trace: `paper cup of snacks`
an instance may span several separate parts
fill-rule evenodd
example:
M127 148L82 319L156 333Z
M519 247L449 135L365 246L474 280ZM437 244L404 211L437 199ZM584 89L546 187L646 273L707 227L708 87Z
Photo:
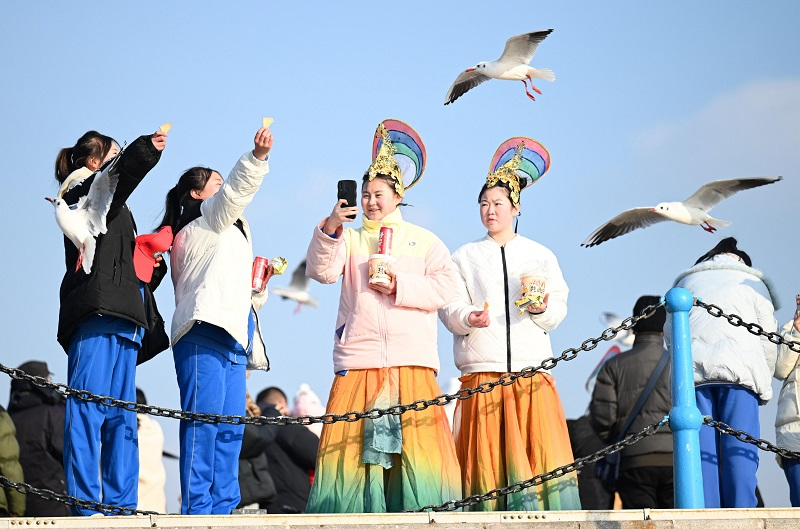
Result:
M519 308L521 314L529 306L536 308L542 305L546 287L546 278L543 276L532 274L526 274L521 277L522 289L522 293L520 299L514 302Z
M381 254L372 254L369 259L369 283L374 284L388 284L392 282L389 273L395 260L393 256Z

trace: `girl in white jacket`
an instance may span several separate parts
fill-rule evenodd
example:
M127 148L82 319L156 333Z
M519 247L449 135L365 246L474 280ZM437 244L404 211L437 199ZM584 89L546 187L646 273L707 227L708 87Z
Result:
M175 235L170 257L175 296L175 309L172 320L171 339L180 393L182 410L208 414L243 415L245 411L248 352L265 359L263 342L253 308L259 309L265 299L253 295L251 288L252 245L249 227L242 215L269 171L267 160L273 141L269 128L262 128L255 134L254 149L241 157L225 182L217 171L201 167L188 169L167 196L165 216L161 226L170 225ZM240 501L237 471L244 424L238 425L181 420L179 433L182 514L230 514ZM268 363L264 363L250 368L268 369Z
M782 345L779 350L774 376L783 383L779 396L776 423L776 445L800 453L800 397L800 354L792 350L786 345ZM780 461L789 484L791 506L800 508L800 460L781 458ZM798 308L794 316L794 320L787 323L783 328L782 335L784 339L800 342L800 296L798 302Z
M758 406L768 402L772 396L771 380L775 368L777 346L765 338L753 335L744 328L732 326L726 319L713 317L704 308L694 307L689 314L695 390L697 405L701 413L759 438L760 434ZM777 301L764 274L751 267L751 258L738 248L735 238L725 238L676 279L675 286L684 288L706 303L717 305L727 314L737 314L746 322L758 323L766 332L774 332L777 328L774 312ZM757 448L707 426L700 429L701 464L706 508L754 508L757 504L755 490L759 457ZM671 313L668 314L665 330L671 329ZM665 332L665 340L670 347L671 333Z
M549 152L532 139L516 137L504 142L495 155L488 178L479 195L481 221L488 230L486 237L459 248L452 257L461 278L454 301L438 311L441 320L453 334L455 363L461 371L462 388L473 388L484 382L497 380L503 373L516 372L527 366L537 366L552 355L549 333L566 317L568 289L553 253L540 244L516 234L512 223L520 210L519 191L540 177L549 167ZM511 386L498 386L488 393L477 393L469 399L458 402L454 419L457 454L461 465L464 496L481 493L527 479L573 461L564 412L552 375L540 371L531 378L519 378ZM478 510L570 510L581 509L575 474L568 474L527 490L475 505ZM522 276L535 275L546 279L544 299L520 309L515 302L522 297Z

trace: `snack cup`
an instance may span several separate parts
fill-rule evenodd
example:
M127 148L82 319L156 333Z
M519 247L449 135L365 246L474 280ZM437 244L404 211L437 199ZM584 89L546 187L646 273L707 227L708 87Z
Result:
M545 293L546 285L546 277L530 274L521 277L522 287L522 293L521 300L526 301L530 300L529 304L535 308L540 306L542 304Z
M374 284L389 284L391 279L388 273L395 260L392 256L381 254L372 254L369 259L369 283Z

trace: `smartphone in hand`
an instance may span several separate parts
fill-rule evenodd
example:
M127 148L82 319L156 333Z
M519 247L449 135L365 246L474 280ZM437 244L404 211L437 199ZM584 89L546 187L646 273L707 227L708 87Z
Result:
M341 207L357 207L357 182L354 180L340 180L337 185L338 194L337 195L339 200L343 199L347 201L347 203ZM355 219L357 215L348 215L347 218L351 219Z

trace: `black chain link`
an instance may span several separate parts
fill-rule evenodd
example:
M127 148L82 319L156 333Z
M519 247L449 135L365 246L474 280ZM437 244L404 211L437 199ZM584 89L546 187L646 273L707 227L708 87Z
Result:
M785 458L790 459L800 460L800 453L789 450L775 445L764 439L755 437L745 431L735 429L725 423L715 420L709 416L704 416L703 423L716 429L723 434L730 435L742 442L751 444L762 450L775 453Z
M116 515L156 515L160 513L152 511L145 511L111 505L88 500L84 500L76 497L58 493L45 489L40 489L26 483L20 483L14 482L5 477L0 474L0 485L5 488L13 488L23 494L33 494L48 500L56 501L71 506L98 511L105 514Z
M587 339L577 348L566 349L560 356L546 359L537 367L528 366L516 373L503 374L497 381L484 382L473 388L464 388L453 394L443 394L431 399L420 399L408 404L400 404L385 408L373 408L364 412L350 411L343 414L326 414L319 416L304 415L296 417L283 416L273 417L258 416L254 417L196 413L141 404L94 394L88 391L72 388L62 383L50 383L45 378L29 375L21 370L0 364L0 370L15 379L28 381L39 387L53 389L65 396L71 396L87 401L154 416L212 423L267 425L281 425L296 424L307 425L319 423L330 424L337 422L355 422L362 419L377 419L386 415L398 416L409 411L422 411L432 406L443 406L455 400L465 400L478 393L488 393L498 386L509 386L519 378L530 378L540 371L553 369L559 362L574 360L580 351L589 351L597 347L601 342L613 340L621 331L630 330L639 320L651 317L664 302L646 307L639 315L626 318L617 327L605 329L599 337Z
M742 317L735 314L727 314L717 305L705 303L699 299L695 298L693 303L697 306L705 309L711 316L726 319L733 327L743 327L749 332L754 335L765 337L772 343L779 345L784 345L796 353L800 353L800 342L785 339L778 332L767 332L759 324L745 322Z
M486 501L496 500L509 494L520 492L528 488L539 485L549 480L566 475L594 462L634 444L644 438L652 435L669 422L668 416L663 418L660 422L649 425L639 432L631 435L616 443L608 446L588 456L580 458L569 464L557 468L549 472L537 475L529 479L500 488L493 489L485 493L473 495L460 500L452 500L439 505L429 505L410 512L441 511L452 511L477 504Z

